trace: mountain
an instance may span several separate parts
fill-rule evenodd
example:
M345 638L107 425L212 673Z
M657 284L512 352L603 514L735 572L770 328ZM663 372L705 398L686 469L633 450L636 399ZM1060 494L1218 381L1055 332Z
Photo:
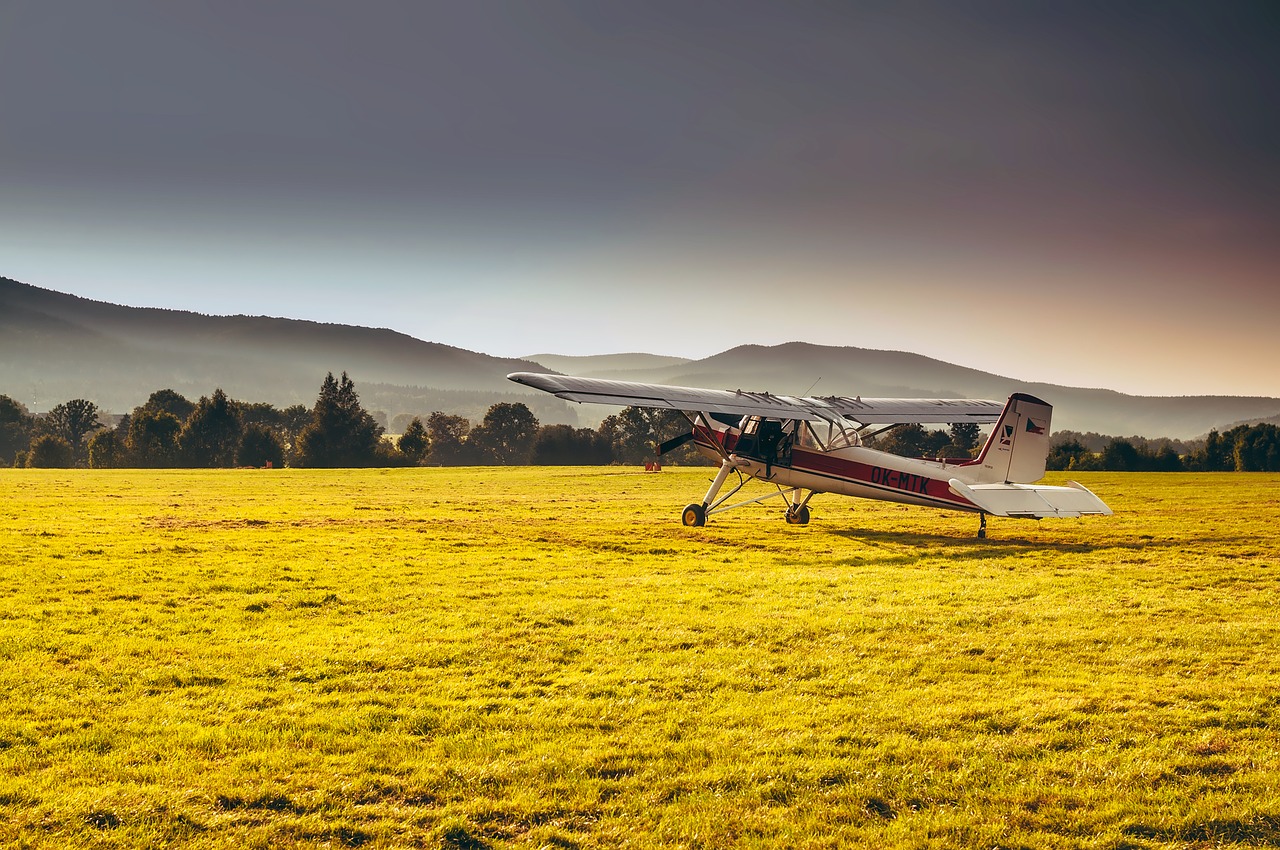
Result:
M1262 419L1280 414L1280 398L1209 396L1168 397L1131 396L1109 390L1078 388L1018 380L950 364L912 353L794 343L773 346L744 345L701 360L642 368L605 376L640 381L729 389L766 390L777 394L885 397L964 397L1002 400L1015 391L1029 392L1055 405L1053 428L1125 436L1193 438L1238 421Z
M620 354L578 356L547 354L528 355L524 359L535 362L555 372L587 377L621 380L645 380L635 375L652 374L657 370L684 365L694 361L684 358L641 353L624 353Z
M71 398L89 398L111 413L131 410L155 390L170 387L193 399L221 386L230 396L248 401L312 405L326 371L348 371L368 409L420 416L439 409L478 420L496 401L523 401L542 422L594 425L613 408L572 405L504 380L512 371L553 371L616 379L812 395L1005 398L1014 391L1030 392L1055 405L1054 429L1188 439L1243 421L1259 421L1280 415L1280 399L1220 396L1147 397L1017 380L908 353L795 342L776 346L746 345L699 360L639 353L578 357L548 354L509 360L417 339L394 331L266 317L203 315L189 312L111 305L0 278L0 390L39 411Z
M576 424L578 417L568 404L540 393L531 394L504 379L508 372L541 368L530 361L501 358L416 339L394 331L269 317L211 316L181 311L111 305L0 278L0 391L40 411L69 398L90 398L106 411L124 412L142 403L152 391L169 387L194 399L221 387L232 397L248 401L312 405L326 372L348 372L368 408L420 414L443 408L479 418L494 401L524 400L543 421Z

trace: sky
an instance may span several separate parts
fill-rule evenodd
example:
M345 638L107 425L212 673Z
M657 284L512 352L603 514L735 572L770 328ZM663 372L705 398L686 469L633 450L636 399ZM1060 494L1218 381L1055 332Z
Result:
M0 275L97 300L223 314L269 315L379 327L498 356L648 352L701 358L738 345L794 341L909 351L1015 378L1154 395L1280 393L1280 13L1271 2L604 2L176 2L4 0L0 4Z

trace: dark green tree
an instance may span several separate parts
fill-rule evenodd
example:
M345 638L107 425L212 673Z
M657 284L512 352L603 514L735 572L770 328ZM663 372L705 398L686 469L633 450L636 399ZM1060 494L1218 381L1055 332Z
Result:
M32 420L25 406L6 395L0 395L0 465L6 466L12 463L17 453L24 450L29 446L31 439Z
M26 455L26 467L31 468L69 468L73 465L74 459L71 445L65 438L52 434L44 434L33 439Z
M178 458L178 439L182 426L174 414L165 411L144 406L134 411L130 418L128 448L134 463L145 468L160 468L176 466Z
M979 444L980 430L978 423L968 422L952 424L949 433L949 444L944 448L945 456L958 458L972 457Z
M1217 430L1211 430L1207 436L1202 450L1196 458L1197 466L1204 471L1228 471L1234 469L1235 462L1232 444L1223 438Z
M282 467L284 463L284 448L276 433L262 424L252 423L244 427L239 440L235 456L235 463L239 466L264 467L269 463L274 467Z
M946 449L951 445L951 438L948 432L944 430L939 429L935 430L926 430L922 451L922 457L943 457L946 453Z
M1172 446L1166 444L1162 446L1152 455L1149 467L1152 471L1163 472L1176 472L1184 469L1184 463L1182 458Z
M99 410L96 404L84 399L75 399L56 405L45 417L45 425L49 432L64 439L72 448L74 458L79 458L81 441L87 433L106 427L99 419Z
M378 465L379 459L379 446L382 429L361 405L353 383L344 371L340 380L335 380L331 372L327 374L312 412L312 421L304 428L299 436L295 461L299 466L335 468Z
M876 449L904 457L915 458L923 456L927 452L928 436L923 426L917 423L912 423L899 426L878 438Z
M616 413L607 417L601 423L598 430L602 437L610 446L612 455L622 464L640 464L654 458L656 454L656 445L652 437L651 428L647 412L644 408L629 406Z
M518 403L497 403L490 407L481 425L471 431L469 440L488 462L506 465L527 464L539 423L527 406Z
M1140 455L1136 447L1130 441L1119 438L1114 438L1107 443L1102 453L1102 465L1105 470L1112 471L1140 471L1142 467Z
M1280 428L1267 422L1242 428L1234 441L1233 452L1235 470L1239 472L1269 472L1280 471Z
M605 418L597 431L607 443L616 461L625 464L641 464L656 458L659 445L690 430L689 422L677 411L666 409L652 409L631 406L623 408L619 413ZM674 463L698 463L701 457L688 445L675 451L663 460Z
M311 410L300 404L294 404L280 411L280 420L279 433L284 444L287 458L291 452L296 451L298 439L302 431L311 421Z
M468 441L470 430L470 422L464 417L436 411L429 415L426 425L429 445L429 456L433 464L452 466L473 464L477 462L477 453Z
M1077 469L1080 465L1081 459L1089 454L1085 446L1077 440L1069 439L1051 446L1046 461L1046 469L1059 471Z
M229 467L233 465L240 442L242 428L234 403L229 400L223 390L217 388L211 397L201 397L186 421L179 436L180 456L186 465L199 468Z
M164 389L152 392L147 401L142 407L157 411L167 412L174 416L180 423L185 422L195 408L195 404L179 393L171 389Z
M116 430L101 430L94 434L88 443L87 451L89 466L95 469L107 469L124 467L128 461L128 454L125 442Z
M415 416L406 425L403 433L397 442L398 451L413 464L420 464L427 456L429 447L428 434L420 418Z
M612 450L608 441L600 432L587 428L576 429L568 425L552 425L541 427L533 441L530 462L536 465L606 465L613 462Z
M278 430L281 424L281 411L272 404L265 402L246 402L232 401L236 414L242 425L246 427L251 424L261 425L272 430Z

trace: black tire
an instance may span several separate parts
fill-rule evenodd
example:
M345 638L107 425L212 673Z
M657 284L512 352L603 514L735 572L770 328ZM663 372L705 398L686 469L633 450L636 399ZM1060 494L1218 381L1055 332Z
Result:
M682 521L685 526L692 527L698 527L705 526L706 522L706 514L705 507L700 504L689 504L684 510L682 514Z
M810 513L807 506L801 506L798 511L793 512L789 510L786 515L786 520L788 524L807 525L810 519Z

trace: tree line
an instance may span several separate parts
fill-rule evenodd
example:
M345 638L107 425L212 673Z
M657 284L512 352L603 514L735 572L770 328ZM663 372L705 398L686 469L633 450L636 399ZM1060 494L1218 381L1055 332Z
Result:
M1207 471L1280 472L1280 427L1266 422L1250 425L1240 425L1221 433L1213 429L1203 441L1184 443L1180 452L1177 442L1165 439L1152 440L1112 437L1105 438L1101 450L1093 450L1081 436L1060 432L1054 435L1046 467L1051 470L1158 471Z
M493 404L478 425L461 416L438 411L408 420L397 440L388 438L382 425L361 404L353 382L344 372L339 379L328 373L312 408L296 405L281 409L269 404L232 400L220 389L194 402L172 389L159 390L109 428L95 402L78 398L58 405L43 415L31 415L22 403L0 394L0 464L27 467L153 468L282 467L374 467L428 465L568 465L639 464L653 458L658 444L689 429L686 421L676 412L629 408L605 419L597 429L541 424L524 403ZM687 445L673 452L668 458L681 464L707 462Z
M409 419L398 439L389 439L376 417L364 409L350 377L328 373L312 408L232 400L220 389L194 402L171 389L158 390L111 428L101 421L101 412L91 400L72 399L37 417L10 397L0 394L0 464L33 467L137 468L266 466L323 467L640 464L654 458L657 445L688 430L688 422L676 411L628 407L606 418L597 429L541 424L523 402L493 404L478 425L463 416L438 411ZM1068 432L1055 432L1046 464L1049 470L1154 471L1280 471L1280 427L1262 422L1211 433L1203 441L1150 440ZM909 457L970 458L979 450L983 436L975 423L963 423L946 430L927 430L919 425L902 425L867 440L867 446ZM686 444L665 457L678 464L711 463Z
M1045 468L1052 471L1136 471L1159 472L1196 471L1280 472L1280 426L1264 423L1240 425L1223 432L1211 431L1204 440L1184 441L1167 438L1118 437L1069 431L1054 432ZM976 424L955 425L948 431L929 431L918 425L900 426L866 445L906 457L964 458L976 455L980 448L979 430Z

